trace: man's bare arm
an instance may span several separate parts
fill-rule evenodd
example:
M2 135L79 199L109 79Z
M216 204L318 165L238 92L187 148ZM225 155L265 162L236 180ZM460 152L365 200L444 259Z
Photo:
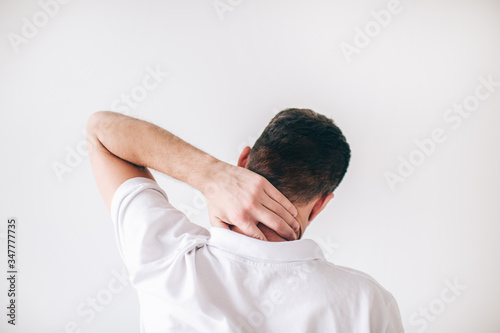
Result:
M151 168L190 185L198 190L205 196L212 225L228 229L228 224L236 225L249 236L262 239L266 239L257 226L258 221L265 224L286 239L296 239L296 234L291 227L298 227L298 223L295 219L296 209L285 197L264 178L246 169L230 165L217 159L189 144L167 131L153 124L117 113L102 111L93 114L89 119L87 126L87 133L90 156L93 172L100 192L109 210L114 192L126 180L135 177L145 177L155 180L147 168Z

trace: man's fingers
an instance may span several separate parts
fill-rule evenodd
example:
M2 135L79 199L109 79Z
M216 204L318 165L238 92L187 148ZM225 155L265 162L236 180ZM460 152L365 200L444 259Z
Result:
M268 182L264 188L263 187L265 193L272 199L278 203L283 207L294 217L296 217L298 213L296 207L279 191L270 183Z
M291 226L284 220L274 212L264 205L262 205L262 210L259 210L259 221L267 226L279 234L279 235L288 240L296 240L297 236Z
M210 217L212 227L213 226L218 227L230 230L230 229L229 225L222 221L216 217Z
M250 222L244 224L239 227L246 235L254 238L262 240L267 241L267 239L260 229L257 226L254 222Z
M247 236L262 240L267 241L267 239L260 229L258 228L256 224L258 222L247 222L239 226L239 229ZM231 230L230 226L228 225L234 225L236 224L232 223L229 224L217 217L210 217L211 223L212 226L216 227L220 227L226 229Z
M298 231L300 229L300 225L296 218L286 209L281 205L269 197L267 197L262 200L262 205L269 210L274 213L280 218L286 222L294 231ZM263 221L260 221L270 227L274 230L277 230L273 227L279 227L278 224L282 221L276 220L276 224L272 227Z

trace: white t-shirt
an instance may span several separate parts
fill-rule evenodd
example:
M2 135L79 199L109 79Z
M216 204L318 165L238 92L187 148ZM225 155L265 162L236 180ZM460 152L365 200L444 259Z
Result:
M209 231L189 221L185 215L170 204L164 191L152 180L145 178L132 178L123 183L113 196L111 210L119 251L129 272L132 284L137 290L140 303L140 324L142 333L167 332L308 332L348 333L369 332L399 333L404 331L397 303L392 295L367 274L351 269L334 265L326 261L321 249L313 240L305 239L286 242L265 242L242 235L229 230L215 227Z

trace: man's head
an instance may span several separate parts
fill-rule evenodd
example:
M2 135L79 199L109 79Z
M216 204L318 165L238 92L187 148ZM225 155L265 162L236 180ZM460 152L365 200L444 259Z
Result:
M326 205L333 196L333 191L342 180L346 172L350 159L350 147L341 131L332 120L309 109L288 109L280 112L272 119L252 148L246 147L241 154L238 165L249 169L263 176L289 199L304 215L307 224L302 226L303 230L308 224Z

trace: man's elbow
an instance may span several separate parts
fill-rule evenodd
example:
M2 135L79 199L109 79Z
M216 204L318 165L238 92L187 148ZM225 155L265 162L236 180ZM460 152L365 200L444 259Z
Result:
M86 127L87 137L90 137L95 136L99 123L100 122L102 117L101 112L103 111L99 111L94 113L88 118Z
M90 156L97 150L95 148L102 146L103 133L103 129L110 130L110 118L116 113L108 111L97 111L90 116L87 121L86 131L87 137L87 146Z
M87 137L90 138L95 137L93 138L98 137L98 133L104 128L109 127L105 124L109 124L109 120L110 116L112 116L116 113L109 111L97 111L90 116L87 121L86 131L87 133Z

